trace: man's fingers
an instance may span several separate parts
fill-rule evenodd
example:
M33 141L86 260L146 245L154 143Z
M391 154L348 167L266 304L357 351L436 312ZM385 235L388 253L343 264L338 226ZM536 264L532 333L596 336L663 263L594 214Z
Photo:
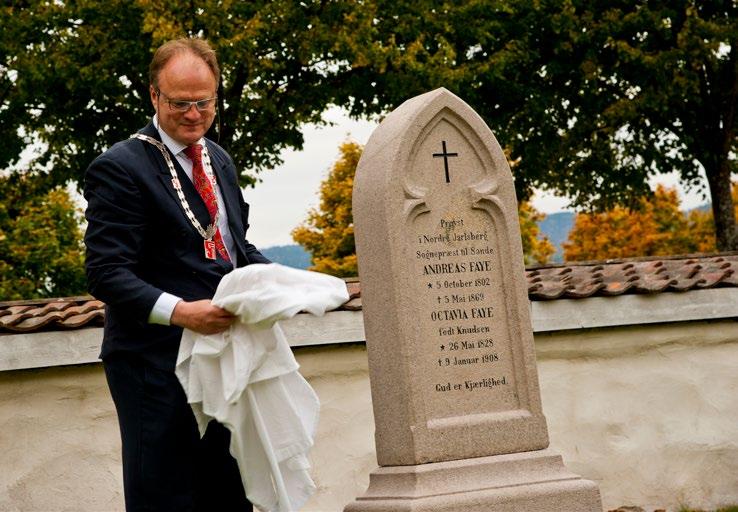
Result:
M172 324L187 328L196 332L203 334L213 334L221 332L225 330L236 320L236 316L224 309L213 305L210 300L200 300L191 302L181 301L176 305L171 320Z

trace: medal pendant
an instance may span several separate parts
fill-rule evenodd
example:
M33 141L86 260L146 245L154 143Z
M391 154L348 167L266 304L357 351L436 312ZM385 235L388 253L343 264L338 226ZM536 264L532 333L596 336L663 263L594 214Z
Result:
M204 251L206 259L215 260L216 258L216 248L214 240L204 240Z

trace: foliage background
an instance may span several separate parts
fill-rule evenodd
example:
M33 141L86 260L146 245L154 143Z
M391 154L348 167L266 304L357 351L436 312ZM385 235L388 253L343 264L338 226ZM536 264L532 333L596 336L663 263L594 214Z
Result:
M235 157L244 184L253 183L259 171L278 164L280 148L302 148L301 124L318 122L329 105L343 105L355 116L382 116L408 98L442 85L463 98L481 115L519 166L515 175L519 199L527 200L535 187L554 190L571 197L575 206L602 208L637 204L639 197L649 194L648 179L675 170L687 186L704 187L711 197L719 249L738 249L730 184L738 151L738 4L732 0L663 0L644 3L621 0L471 0L460 2L433 0L372 0L339 2L278 0L241 2L230 0L130 0L50 2L33 0L3 4L0 15L0 168L17 161L22 146L37 139L45 144L31 168L55 185L81 179L84 168L95 155L142 126L148 118L146 67L154 48L166 40L184 35L203 35L211 40L222 62L218 137Z
M73 296L84 294L86 281L83 267L84 249L81 242L80 215L66 190L58 188L41 193L36 192L32 181L16 176L9 179L0 179L0 230L0 299L5 300Z
M22 173L37 203L62 207L64 199L49 193L82 180L84 169L96 155L144 125L149 117L147 66L155 48L170 38L198 34L210 39L222 63L218 124L210 135L229 150L240 170L243 186L258 182L258 173L279 163L282 148L302 148L301 125L322 122L321 114L332 105L344 106L353 116L379 118L412 96L442 85L463 98L481 115L517 164L513 175L521 205L536 187L570 196L575 206L594 215L620 207L639 212L649 209L641 197L660 202L647 185L653 176L676 171L685 186L701 188L710 196L716 249L738 250L735 209L730 181L737 171L738 139L738 4L733 0L659 0L648 2L585 0L418 0L308 1L280 0L172 0L165 3L152 0L72 0L60 2L11 0L0 5L0 166L5 180ZM35 215L29 199L25 210L12 203L13 194L3 194L5 245L20 247L3 255L2 281L40 279L21 293L41 294L72 289L79 245L69 237L37 235L50 230L40 217L38 229L26 220ZM323 263L340 273L351 267L348 231L335 234L334 259ZM46 249L27 245L48 238L54 254L68 252L69 276L61 270L62 256L32 259ZM27 146L37 148L29 163L20 159ZM63 226L69 214L51 214ZM664 236L647 235L653 247ZM702 231L709 232L709 219L702 218Z

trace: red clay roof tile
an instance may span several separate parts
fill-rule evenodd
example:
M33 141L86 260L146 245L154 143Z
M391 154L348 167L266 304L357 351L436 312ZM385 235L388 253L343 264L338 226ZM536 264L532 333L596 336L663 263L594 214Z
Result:
M580 299L596 296L613 296L636 293L640 294L649 293L680 292L715 287L738 287L738 252L716 255L642 258L596 262L571 263L528 268L526 272L529 298L533 300ZM0 302L0 334L25 333L47 330L59 330L101 326L104 318L104 304L88 296L46 300ZM339 310L361 311L361 296L360 283L357 278L348 278L346 282L350 298Z

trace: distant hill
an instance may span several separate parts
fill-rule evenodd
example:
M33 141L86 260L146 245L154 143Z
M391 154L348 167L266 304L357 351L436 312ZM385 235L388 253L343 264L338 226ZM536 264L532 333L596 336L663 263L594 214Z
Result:
M274 246L259 250L263 255L272 261L287 266L300 269L307 269L311 263L311 255L299 245L285 245L283 246Z
M573 225L575 214L574 212L564 211L546 215L545 219L538 224L543 235L547 236L556 249L556 253L551 257L551 262L556 263L563 262L563 252L560 245L567 240L570 231Z

